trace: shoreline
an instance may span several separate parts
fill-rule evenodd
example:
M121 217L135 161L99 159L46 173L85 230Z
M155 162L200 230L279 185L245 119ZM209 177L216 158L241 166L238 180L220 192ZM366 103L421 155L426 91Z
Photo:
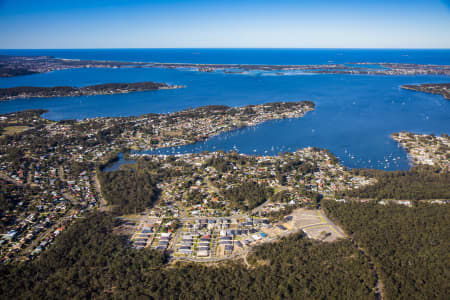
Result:
M406 131L403 131L391 134L391 138L397 142L401 147L407 151L408 156L411 160L413 167L421 165L438 166L445 170L450 170L450 163L446 155L450 146L450 139L447 134L443 134L440 136L436 136L432 134L419 134Z
M184 85L167 85L166 83L144 82L138 82L134 83L109 83L82 87L62 86L46 87L24 86L5 88L0 88L0 102L5 101L10 101L18 99L47 98L72 97L86 96L105 95L127 94L129 93L171 89L184 88Z
M418 92L428 93L433 94L442 95L446 100L450 100L450 83L428 83L430 84L409 85L402 85L401 88L407 90Z

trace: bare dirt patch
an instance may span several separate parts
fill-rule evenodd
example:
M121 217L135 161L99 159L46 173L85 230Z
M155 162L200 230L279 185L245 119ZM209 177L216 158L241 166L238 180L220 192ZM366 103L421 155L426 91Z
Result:
M335 231L333 227L327 224L323 225L319 225L306 228L302 230L311 238L320 240L328 242L332 242L336 240L341 237L343 237L336 231Z
M284 219L284 222L280 222L269 229L265 229L264 232L271 238L277 238L303 230L310 238L330 242L335 241L336 239L344 237L341 230L318 210L311 210L303 208L300 208L295 210Z

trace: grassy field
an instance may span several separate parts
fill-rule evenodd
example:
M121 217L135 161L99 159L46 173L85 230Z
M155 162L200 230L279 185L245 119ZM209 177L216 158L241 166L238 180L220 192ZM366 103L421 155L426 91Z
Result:
M4 136L17 134L25 131L31 128L32 127L24 126L9 126L4 128L1 134L4 135Z

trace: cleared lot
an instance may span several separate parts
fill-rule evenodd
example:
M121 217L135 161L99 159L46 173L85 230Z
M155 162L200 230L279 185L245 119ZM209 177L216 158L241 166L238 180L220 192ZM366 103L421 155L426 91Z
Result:
M287 235L302 230L311 238L329 242L335 241L338 238L345 237L341 229L339 228L318 210L310 210L301 208L294 211L284 219L286 221L278 223L279 226L273 226L271 229L265 230L269 237L278 237Z
M343 236L335 230L334 229L331 225L326 224L324 225L317 225L310 227L304 228L303 230L310 238L317 239L324 241L330 242L334 241L339 238Z

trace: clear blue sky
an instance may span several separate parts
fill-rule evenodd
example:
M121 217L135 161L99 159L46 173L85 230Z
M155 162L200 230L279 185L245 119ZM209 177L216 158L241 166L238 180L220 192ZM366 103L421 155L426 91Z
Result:
M176 48L180 47L189 48L242 48L249 47L284 48L450 48L450 0L382 0L375 1L317 0L222 0L195 0L189 1L177 0L153 1L131 0L36 0L32 1L12 0L0 0L0 48Z

